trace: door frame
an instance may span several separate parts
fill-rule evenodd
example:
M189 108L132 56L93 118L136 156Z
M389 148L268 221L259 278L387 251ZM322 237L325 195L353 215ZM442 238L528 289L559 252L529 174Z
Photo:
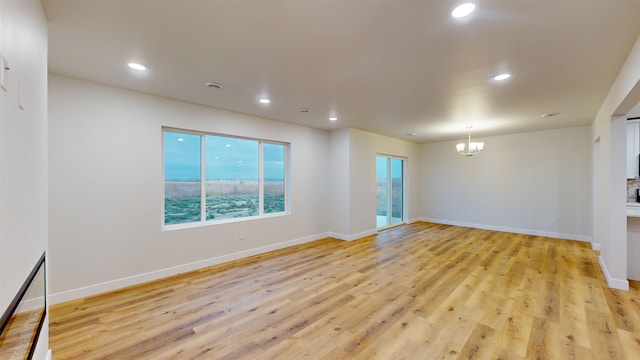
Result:
M382 153L376 153L376 169L375 174L376 192L375 190L376 198L376 210L375 214L376 218L376 228L378 231L388 229L400 225L408 223L407 219L408 209L408 158L403 156L393 155ZM392 176L390 176L392 169L392 159L402 160L402 216L401 220L395 223L391 223L380 227L377 226L377 171L377 157L383 157L387 159L387 174L388 178L391 177L391 181L388 182L388 195L389 197L387 213L387 218L392 217L392 191L391 193L392 185Z

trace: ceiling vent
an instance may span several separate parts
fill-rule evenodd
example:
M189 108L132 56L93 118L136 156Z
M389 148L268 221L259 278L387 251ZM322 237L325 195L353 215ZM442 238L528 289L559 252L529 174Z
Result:
M223 85L218 83L212 82L207 82L205 85L207 88L217 90L221 90L223 89Z

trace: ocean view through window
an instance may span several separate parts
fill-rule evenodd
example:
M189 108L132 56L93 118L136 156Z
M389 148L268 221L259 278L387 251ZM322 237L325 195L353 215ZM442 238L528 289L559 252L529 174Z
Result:
M173 129L163 129L164 167L164 218L163 222L165 226L185 224L219 222L231 219L251 218L287 212L287 158L288 144L261 140Z

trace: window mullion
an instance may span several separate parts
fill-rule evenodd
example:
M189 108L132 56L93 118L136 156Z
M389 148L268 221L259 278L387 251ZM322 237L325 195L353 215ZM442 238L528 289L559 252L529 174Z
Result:
M201 169L201 222L205 222L207 218L206 209L206 150L206 146L205 142L207 137L203 134L200 135L201 139L201 150L200 148L201 154L201 163L200 161Z
M393 162L392 164L392 159L389 155L389 157L387 157L387 187L388 207L387 211L388 219L388 224L392 223L393 216L392 211L393 207L392 184L393 180L392 175L392 170Z
M259 188L259 197L258 216L262 216L264 213L264 157L263 142L259 142L258 149L258 168L259 172L258 176Z

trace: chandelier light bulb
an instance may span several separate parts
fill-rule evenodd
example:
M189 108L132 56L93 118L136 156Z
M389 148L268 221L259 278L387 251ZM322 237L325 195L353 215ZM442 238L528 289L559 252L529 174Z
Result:
M460 143L456 145L456 149L459 154L469 157L478 153L484 149L484 142L471 142L471 136L470 132L471 130L471 126L468 127L468 139L467 143ZM465 147L467 149L465 152Z

